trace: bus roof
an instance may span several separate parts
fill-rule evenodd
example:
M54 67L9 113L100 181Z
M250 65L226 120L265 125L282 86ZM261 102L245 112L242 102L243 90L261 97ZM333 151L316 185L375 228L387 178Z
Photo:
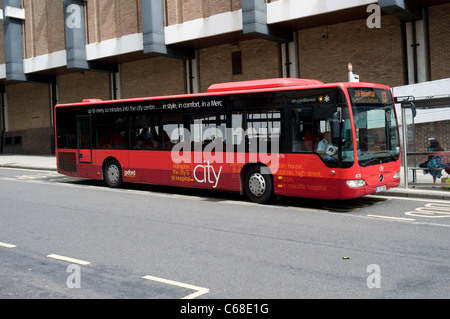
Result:
M161 96L131 98L114 100L90 99L83 99L82 102L72 103L65 103L56 105L56 107L97 104L105 104L125 102L133 102L164 99L179 98L185 98L195 96L213 95L222 93L225 94L230 94L233 92L257 92L263 90L271 91L284 88L288 90L304 87L345 87L375 87L373 86L389 88L386 86L372 83L358 82L325 83L321 81L312 79L284 78L274 78L268 79L243 81L220 83L211 85L208 89L206 93L184 94Z
M243 81L214 84L209 87L207 91L209 93L215 93L233 91L237 91L258 89L262 89L282 87L297 86L320 85L325 83L318 80L309 79L287 78L276 78L274 79L267 79L257 80Z

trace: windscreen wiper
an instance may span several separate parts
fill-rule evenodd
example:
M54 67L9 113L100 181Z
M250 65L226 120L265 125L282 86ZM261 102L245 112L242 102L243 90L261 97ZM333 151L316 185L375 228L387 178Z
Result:
M369 165L370 163L378 161L380 165L382 162L379 157L374 157L369 159L368 159L362 162L360 162L360 166L364 167Z
M394 161L398 159L397 157L396 157L392 154L386 151L380 151L382 152L377 152L373 154L383 154L387 157L386 158L392 159Z
M374 155L379 154L383 154L386 156L384 157L373 157L364 161L360 162L360 166L361 166L365 167L374 162L379 161L379 165L383 163L383 159L390 159L394 161L398 159L393 155L388 152L382 151L383 152L377 152L372 154Z

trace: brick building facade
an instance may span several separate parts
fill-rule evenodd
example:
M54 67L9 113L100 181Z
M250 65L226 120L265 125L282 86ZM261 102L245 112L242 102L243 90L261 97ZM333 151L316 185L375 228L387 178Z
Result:
M87 0L0 0L3 20L0 24L0 68L2 151L7 154L51 154L53 150L53 106L58 103L78 102L85 98L111 99L173 94L203 92L213 83L279 77L313 78L326 82L347 81L347 64L351 62L362 81L382 83L395 87L450 78L450 5L449 1L435 0L431 1L405 0L406 6L390 5L391 1L356 0L352 1L316 0L306 2L290 0ZM381 11L379 28L368 28L371 11L366 10L370 4L377 4Z

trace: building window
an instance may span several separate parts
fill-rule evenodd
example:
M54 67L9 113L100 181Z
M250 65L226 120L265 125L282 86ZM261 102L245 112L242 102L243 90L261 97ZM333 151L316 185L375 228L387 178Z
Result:
M242 56L241 51L233 51L232 54L232 73L233 75L237 75L242 74Z
M12 137L5 137L5 145L8 146L21 146L22 144L22 136L14 136Z

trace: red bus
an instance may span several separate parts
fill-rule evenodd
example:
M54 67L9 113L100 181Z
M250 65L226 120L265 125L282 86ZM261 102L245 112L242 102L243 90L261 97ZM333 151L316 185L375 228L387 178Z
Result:
M315 80L282 78L213 84L206 93L104 101L96 99L84 100L80 103L56 105L55 110L55 132L58 172L69 176L101 180L111 187L120 187L123 182L212 189L241 192L254 202L265 203L274 195L327 199L349 199L383 191L400 185L400 150L398 125L391 89L386 86L368 83L338 83L328 84Z

